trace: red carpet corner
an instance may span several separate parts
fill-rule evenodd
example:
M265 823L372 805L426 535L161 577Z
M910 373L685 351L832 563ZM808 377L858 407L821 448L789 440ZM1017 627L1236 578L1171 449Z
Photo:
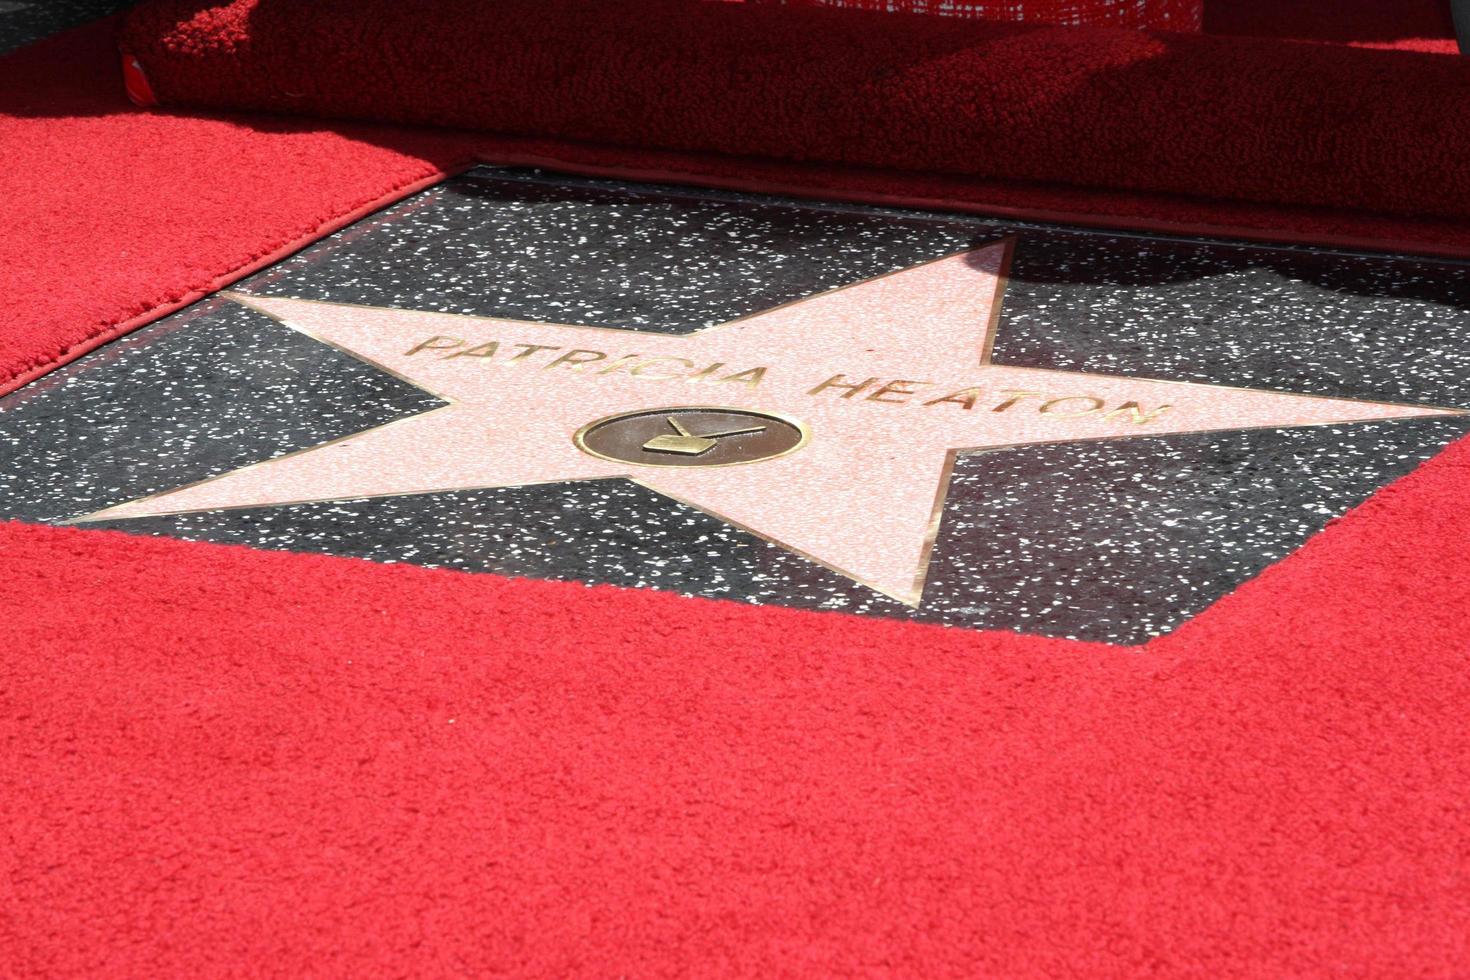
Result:
M11 655L0 660L0 797L6 810L0 972L17 975L586 973L1280 975L1456 976L1470 968L1470 751L1463 711L1469 701L1470 449L1463 442L1374 498L1175 634L1138 651L684 599L664 594L505 579L83 531L0 524L0 597ZM0 60L0 138L13 165L0 174L13 213L0 258L6 276L0 369L12 380L186 299L478 153L563 155L587 168L706 167L715 181L753 174L902 195L967 179L721 159L378 127L133 112L123 103L108 29L92 28ZM1434 244L1464 239L1463 215L1441 224L1271 210L1277 228L1394 227ZM1261 215L1234 205L1153 200L1138 208ZM1072 190L1009 190L1027 200L1088 201ZM1427 199L1458 208L1455 188L1428 188Z

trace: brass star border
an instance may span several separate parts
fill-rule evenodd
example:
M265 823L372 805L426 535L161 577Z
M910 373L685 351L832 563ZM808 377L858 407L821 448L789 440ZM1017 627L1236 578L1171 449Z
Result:
M1016 238L1008 238L680 335L227 293L221 294L447 402L444 406L74 519L68 523L610 478L625 478L913 607L921 602L957 456L1017 446L1268 427L1275 428L1465 414L1458 409L994 364L991 355ZM795 421L809 433L797 451L727 467L652 467L595 455L578 446L575 435L597 421L626 413L686 411L694 408L761 413Z

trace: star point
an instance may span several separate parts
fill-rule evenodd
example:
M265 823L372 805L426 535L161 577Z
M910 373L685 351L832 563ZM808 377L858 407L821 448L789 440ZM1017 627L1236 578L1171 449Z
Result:
M962 452L1046 443L1264 427L1282 427L1454 414L1459 410L993 364L989 358L1014 239L1009 239L816 295L685 335L359 306L230 292L223 295L445 400L445 406L75 519L94 522L203 511L623 477L774 543L910 606L920 603L955 458ZM796 450L729 463L726 450L760 422L701 429L684 427L690 411L752 413L797 420L808 434ZM641 413L667 416L620 459L592 453L576 437L595 420Z

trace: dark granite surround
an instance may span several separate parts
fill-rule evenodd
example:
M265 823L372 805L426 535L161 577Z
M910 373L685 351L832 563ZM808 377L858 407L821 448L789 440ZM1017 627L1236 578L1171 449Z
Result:
M116 13L132 6L135 0L0 0L0 55L63 30Z
M681 333L1009 235L1020 235L994 350L994 362L1376 400L1470 407L1461 382L1470 375L1470 271L1464 263L1102 233L922 213L631 185L484 168L416 195L237 285L246 293ZM1072 442L971 454L958 460L922 606L914 610L714 518L623 480L431 494L115 521L120 530L502 573L666 589L697 595L1127 643L1168 631L1295 548L1326 523L1470 430L1470 417ZM110 345L0 401L0 516L54 523L352 433L440 404L430 395L243 307L214 297Z

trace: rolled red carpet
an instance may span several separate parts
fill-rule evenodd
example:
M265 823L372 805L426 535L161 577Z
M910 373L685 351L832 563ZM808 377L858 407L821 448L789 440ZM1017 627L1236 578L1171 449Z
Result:
M1470 678L1464 631L1470 575L1470 447L1462 443L1372 499L1177 633L1135 650L691 600L653 592L534 582L79 530L0 524L0 600L9 648L0 662L0 974L21 976L458 975L1463 976L1470 961L1470 747L1464 721ZM0 181L10 211L0 245L0 371L8 381L142 320L473 156L557 155L588 168L664 168L717 180L804 179L809 189L894 191L983 185L903 171L804 170L777 163L265 117L132 112L123 101L109 32L95 28L0 61ZM1370 222L1349 212L1283 212L1118 195L1093 198L1163 220L1245 215L1307 235L1386 227L1429 248L1467 240L1463 223ZM1398 62L1370 61L1364 86L1396 91ZM242 65L258 64L253 20L236 20ZM1017 184L1008 202L1088 200ZM590 79L557 91L605 106ZM220 53L170 54L202 73ZM1455 141L1450 126L1419 137Z
M117 70L115 30L100 24L0 58L0 140L8 166L0 168L0 191L7 203L7 235L0 235L0 265L9 275L0 316L0 391L5 391L233 280L422 182L475 161L530 163L575 171L934 207L967 208L1074 222L1459 254L1470 252L1470 234L1464 222L1373 215L1359 210L1268 207L1222 201L895 170L869 169L567 140L265 117L234 121L187 112L141 112L129 107ZM184 35L156 38L160 50L178 48ZM57 181L56 173L88 174L86 181ZM161 13L145 6L140 19Z
M164 103L451 126L514 135L884 169L893 174L935 174L1288 205L1311 205L1459 219L1470 211L1470 62L1439 56L1254 39L990 23L952 18L678 0L612 0L594 5L568 0L440 0L427 18L421 6L374 0L284 4L245 0L201 9L195 0L151 0L130 15L123 41Z

